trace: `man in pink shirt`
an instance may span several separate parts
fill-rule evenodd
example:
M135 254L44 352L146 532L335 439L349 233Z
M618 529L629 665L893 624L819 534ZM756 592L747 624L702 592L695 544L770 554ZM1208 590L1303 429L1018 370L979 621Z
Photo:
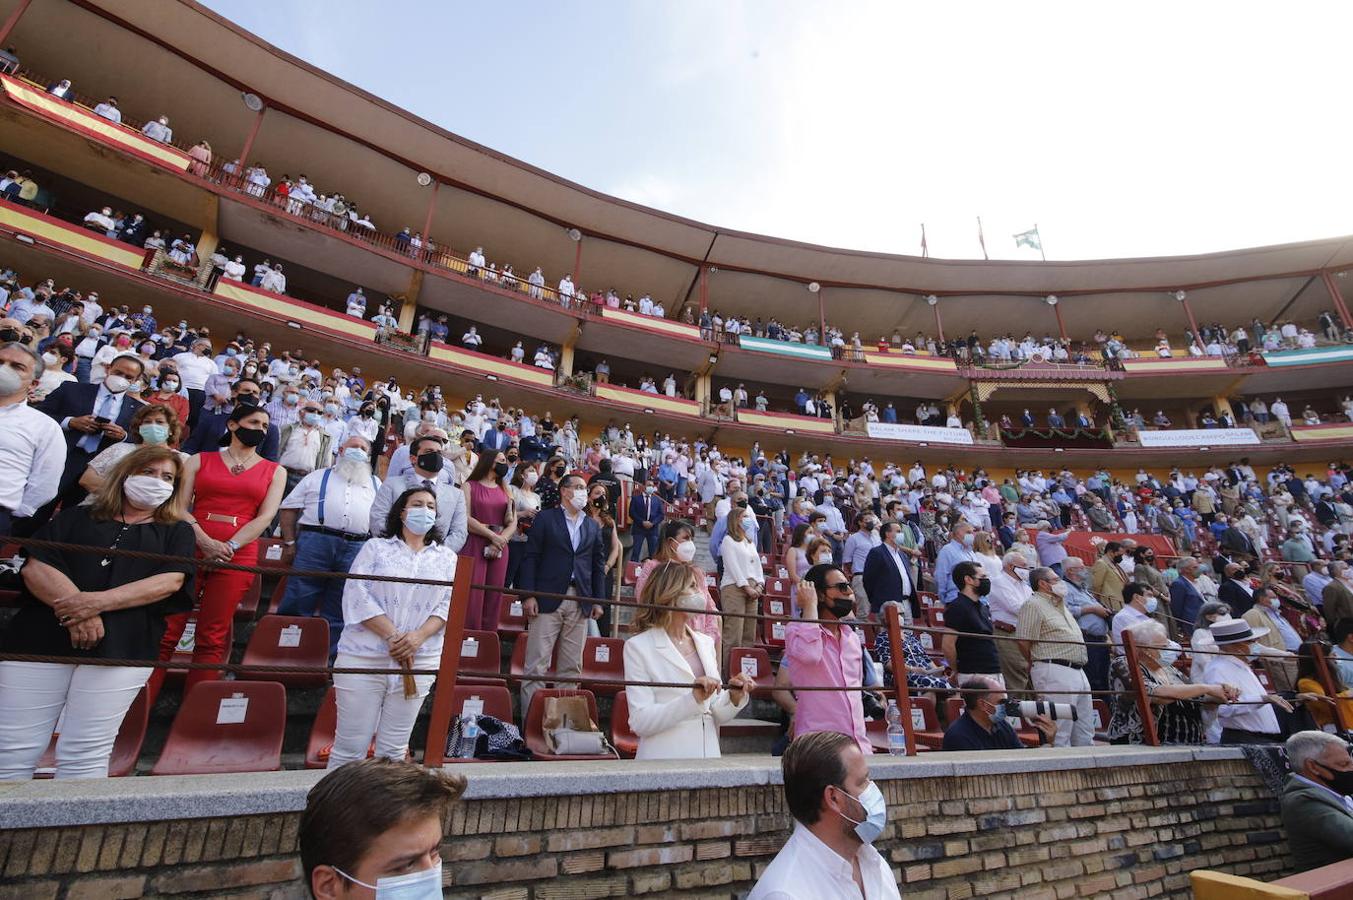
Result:
M836 565L818 564L809 569L797 587L796 596L804 619L822 619L831 623L793 622L787 626L785 652L792 686L833 686L857 688L862 684L862 649L859 636L851 626L839 621L854 615L854 599L850 579ZM860 690L830 691L800 691L796 696L793 732L795 736L816 731L833 731L852 736L866 755L874 753L866 732Z

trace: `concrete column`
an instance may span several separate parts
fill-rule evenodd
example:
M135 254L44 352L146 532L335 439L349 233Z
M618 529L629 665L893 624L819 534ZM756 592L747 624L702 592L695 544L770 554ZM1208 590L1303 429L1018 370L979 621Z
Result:
M558 367L558 376L562 379L568 378L572 376L574 369L574 364L576 337L572 337L561 345L561 349Z
M1229 399L1225 395L1219 396L1213 398L1214 413L1219 417L1224 413L1230 417L1233 423L1238 423L1238 418L1234 412Z
M696 376L694 400L700 405L702 413L707 413L710 397L712 377L709 372Z
M405 298L398 313L398 327L401 332L412 333L415 327L417 300L420 294L423 281L423 270L414 270L409 287L405 294Z

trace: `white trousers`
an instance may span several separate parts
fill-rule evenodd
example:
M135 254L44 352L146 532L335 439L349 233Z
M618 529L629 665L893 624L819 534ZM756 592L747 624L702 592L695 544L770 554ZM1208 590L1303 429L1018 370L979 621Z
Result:
M130 706L154 670L149 667L117 667L0 661L0 781L31 779L64 711L64 718L56 747L56 778L106 778L114 741Z
M1054 746L1088 746L1093 744L1094 732L1093 708L1090 685L1084 671L1046 662L1034 662L1029 669L1033 690L1040 695L1039 699L1047 702L1072 705L1076 708L1077 718L1075 722L1058 720ZM1052 693L1043 694L1051 691L1081 691L1077 694Z
M435 675L415 675L414 679L418 692L415 698L405 698L403 676L397 675L335 673L334 681L337 716L335 740L326 768L333 769L351 761L365 759L374 736L376 757L402 761L407 753L409 737ZM366 657L340 653L335 660L334 667L393 668L398 665L389 657ZM437 669L441 656L426 655L414 659L414 669Z

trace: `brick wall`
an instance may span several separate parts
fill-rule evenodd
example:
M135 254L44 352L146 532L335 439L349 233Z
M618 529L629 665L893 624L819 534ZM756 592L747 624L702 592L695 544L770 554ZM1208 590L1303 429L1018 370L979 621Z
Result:
M1188 895L1187 871L1210 867L1270 880L1287 873L1287 851L1273 799L1244 760L1222 759L1169 764L878 780L888 800L890 824L877 845L893 865L907 898L1056 898L1110 895L1116 899ZM465 800L456 808L443 849L448 897L554 900L651 895L730 897L747 890L781 845L791 827L779 785L761 785L632 793ZM296 850L298 813L0 832L0 900L203 896L279 900L305 897Z

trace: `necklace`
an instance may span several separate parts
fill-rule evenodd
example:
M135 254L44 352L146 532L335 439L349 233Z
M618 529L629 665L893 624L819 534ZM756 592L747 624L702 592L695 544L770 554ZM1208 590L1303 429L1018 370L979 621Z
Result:
M112 542L108 549L111 551L117 549L123 536L128 528L132 523L127 522L125 516L119 520L120 526L119 532ZM100 562L100 567L106 567L110 565L113 557L109 556L103 558Z
M247 458L245 463L240 463L228 446L224 451L227 457L231 459L233 464L229 466L231 473L238 476L246 470L249 459ZM251 449L250 456L251 458L254 452Z

